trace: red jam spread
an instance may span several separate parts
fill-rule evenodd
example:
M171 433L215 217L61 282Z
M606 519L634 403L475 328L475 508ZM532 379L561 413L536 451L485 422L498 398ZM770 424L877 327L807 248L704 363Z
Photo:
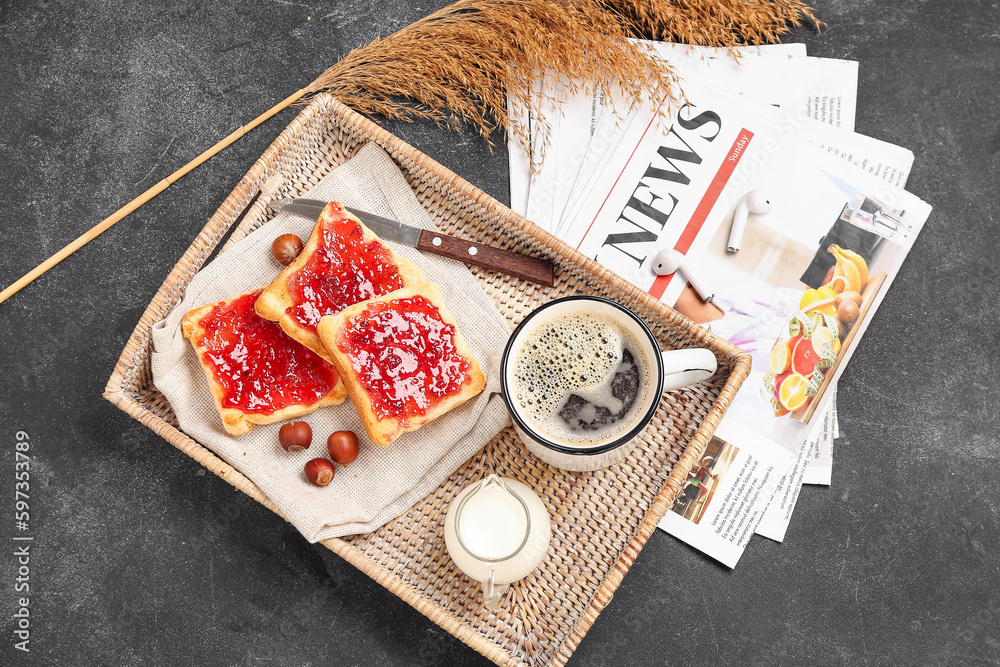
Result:
M223 389L222 407L241 409L247 413L271 414L290 405L313 404L329 392L339 379L334 367L316 354L287 336L277 324L257 316L253 307L261 290L215 305L199 322L205 331L197 342L204 351L203 359L212 369L215 379Z
M349 319L337 342L339 349L350 357L351 365L371 397L373 410L379 418L397 418L406 423L406 418L423 415L443 398L458 393L469 378L470 363L455 349L455 327L442 321L439 310L423 296L370 304L363 312Z
M336 313L353 304L402 288L404 284L388 249L378 240L364 242L362 229L358 223L347 216L340 204L332 203L334 214L323 219L316 250L303 266L288 277L286 283L295 304L285 312L305 329L314 332L317 324L322 316Z

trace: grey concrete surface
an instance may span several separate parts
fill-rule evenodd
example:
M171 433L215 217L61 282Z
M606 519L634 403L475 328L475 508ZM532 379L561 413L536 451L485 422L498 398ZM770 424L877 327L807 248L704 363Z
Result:
M810 54L860 61L857 131L913 149L917 159L908 187L934 206L934 212L840 383L840 437L832 488L805 488L784 545L755 538L736 570L727 570L663 533L656 533L570 662L574 665L979 665L1000 663L1000 448L998 441L1000 314L1000 231L998 209L1000 118L1000 11L996 2L961 0L816 0L826 30L797 29L790 39L807 42ZM288 110L186 178L0 307L0 665L472 665L486 660L324 548L309 544L288 524L217 478L100 397L133 326L174 263L254 160L294 115ZM242 3L0 0L0 285L6 286L108 214L237 127L312 79L349 49L396 30L444 4L443 0L327 2L254 0ZM423 124L390 123L387 128L500 200L508 199L507 155L503 147L491 154L471 131L458 135ZM19 430L30 436L30 654L15 650L18 565L15 519L15 453Z

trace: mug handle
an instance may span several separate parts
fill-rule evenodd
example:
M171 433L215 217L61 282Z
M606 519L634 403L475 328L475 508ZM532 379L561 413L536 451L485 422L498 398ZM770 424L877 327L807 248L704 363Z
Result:
M717 371L717 363L714 353L707 349L701 348L663 351L661 355L663 363L664 382L663 391L671 391L702 382L710 378Z

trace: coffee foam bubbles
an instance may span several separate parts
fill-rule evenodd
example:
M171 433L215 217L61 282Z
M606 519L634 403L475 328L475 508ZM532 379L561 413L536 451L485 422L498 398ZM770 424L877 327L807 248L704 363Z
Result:
M634 424L637 407L648 405L649 381L649 362L645 348L619 324L609 317L593 311L574 311L561 314L544 321L527 334L517 353L514 398L522 414L550 439L581 446L613 440L628 432ZM623 401L620 390L622 373L626 371L639 380L630 407ZM619 419L602 422L599 427L580 428L580 421L589 421L600 415L618 415L627 407L631 408ZM571 397L578 404L582 398L586 405L583 409L569 403ZM573 412L573 419L566 420L567 412ZM614 383L617 373L620 381Z

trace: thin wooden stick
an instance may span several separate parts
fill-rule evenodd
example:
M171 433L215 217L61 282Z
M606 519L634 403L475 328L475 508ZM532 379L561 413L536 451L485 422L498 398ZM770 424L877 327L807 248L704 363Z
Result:
M5 289L0 294L0 304L87 243L136 210L182 177L279 112L297 101L308 92L309 88L303 88L285 99L249 123L239 128L178 170L165 178L126 205L79 237Z

